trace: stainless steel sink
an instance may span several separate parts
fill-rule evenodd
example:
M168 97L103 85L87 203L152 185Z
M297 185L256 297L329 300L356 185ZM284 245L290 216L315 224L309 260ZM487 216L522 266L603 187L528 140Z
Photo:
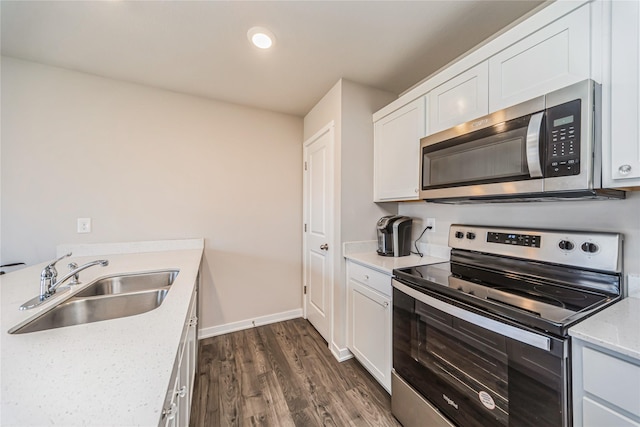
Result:
M136 315L150 311L160 306L170 290L166 288L133 293L81 298L73 297L62 303L21 327L12 329L8 333L19 334L94 322Z
M179 271L175 270L160 271L110 276L98 280L70 298L23 325L12 328L8 332L12 334L20 334L125 317L144 313L153 310L160 306L166 297Z
M100 279L75 295L77 297L84 297L128 293L160 288L170 286L173 282L178 274L179 270L166 270L160 271L111 276Z

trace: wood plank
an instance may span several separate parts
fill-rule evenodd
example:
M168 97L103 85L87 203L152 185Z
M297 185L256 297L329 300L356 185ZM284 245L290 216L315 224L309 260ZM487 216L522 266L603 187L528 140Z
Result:
M291 366L288 359L279 345L276 334L270 324L264 327L261 327L259 332L262 338L267 353L272 365L273 370L280 385L289 409L291 413L297 413L305 410L309 405L307 398L296 374L296 370Z
M218 382L220 398L220 419L221 425L230 426L238 426L242 417L240 409L241 398L240 387L234 352L233 340L234 336L230 334L223 336L221 347L221 356L222 358L219 373L219 378Z
M199 371L195 377L194 392L190 422L190 426L219 426L219 414L217 376L216 374L219 369L220 362L215 357L215 342L213 340L206 342L201 342L199 349Z
M268 410L267 416L268 424L272 426L291 427L295 426L294 422L279 384L273 371L260 375L260 381L262 385L263 395L267 404Z
M391 414L389 395L355 359L340 363L333 357L324 340L308 321L300 318L201 340L199 356L200 370L196 380L191 421L191 427L242 426L306 427L317 426L400 426Z

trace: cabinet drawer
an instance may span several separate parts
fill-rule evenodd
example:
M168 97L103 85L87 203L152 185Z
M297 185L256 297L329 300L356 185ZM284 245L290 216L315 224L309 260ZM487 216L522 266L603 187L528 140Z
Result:
M627 411L636 416L640 416L640 366L631 363L608 355L593 349L585 347L583 351L583 387L586 392L605 400Z
M369 287L385 295L390 296L392 293L391 276L352 262L348 262L348 274L349 278Z

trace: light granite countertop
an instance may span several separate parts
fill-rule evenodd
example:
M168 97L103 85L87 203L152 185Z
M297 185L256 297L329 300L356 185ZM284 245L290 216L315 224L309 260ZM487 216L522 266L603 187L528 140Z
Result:
M35 309L20 312L17 307L38 294L40 272L47 262L0 276L1 308L1 426L35 426L52 425L75 426L158 426L166 393L203 253L203 239L192 239L192 245L178 245L179 250L171 250L171 243L163 242L162 251L126 253L126 247L118 248L118 254L78 256L63 260L65 264L72 261L80 265L99 258L110 260L107 267L92 267L80 273L81 284ZM178 269L179 273L162 305L150 312L128 317L23 334L7 334L9 329L34 317L73 295L96 279L108 275L159 270ZM154 250L152 245L146 250Z
M640 277L630 275L628 280L629 284L629 297L618 302L569 329L569 334L573 337L602 347L640 361Z
M445 262L449 260L449 248L435 245L423 244L419 246L423 256L413 254L401 257L388 257L378 255L376 251L377 246L377 242L373 241L363 241L359 242L346 242L343 246L343 254L345 258L379 271L388 275L392 274L393 269Z

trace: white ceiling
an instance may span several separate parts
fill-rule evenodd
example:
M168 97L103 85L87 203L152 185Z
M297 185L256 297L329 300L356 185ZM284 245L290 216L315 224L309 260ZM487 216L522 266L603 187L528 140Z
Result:
M302 116L306 114L341 77L360 83L399 94L542 3L538 0L482 1L178 1L4 1L0 1L2 54L94 74L234 103ZM278 39L272 51L261 51L248 44L246 33L253 26L268 27Z

